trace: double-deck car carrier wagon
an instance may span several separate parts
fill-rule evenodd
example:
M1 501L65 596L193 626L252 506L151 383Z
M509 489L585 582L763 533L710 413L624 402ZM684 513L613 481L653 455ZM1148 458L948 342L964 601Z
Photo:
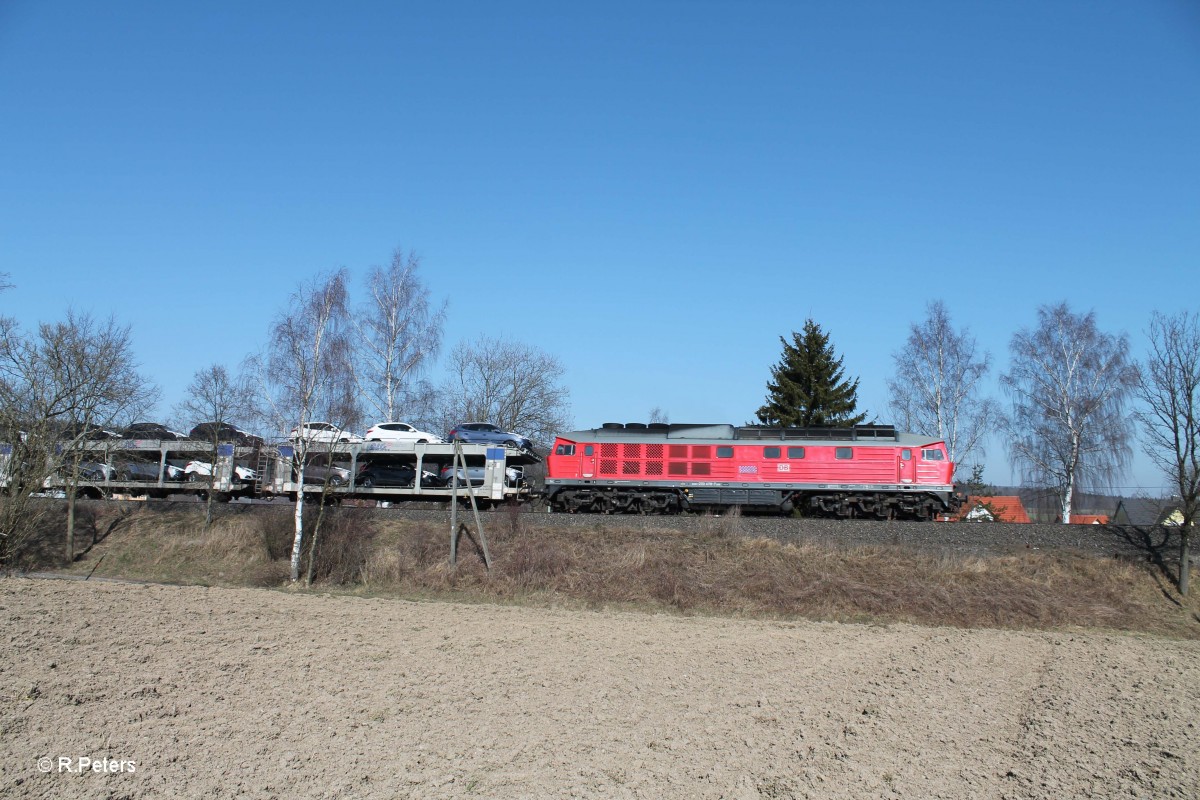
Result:
M541 460L529 451L492 445L455 443L418 443L403 441L370 441L361 443L318 444L311 447L306 455L307 468L301 471L292 444L278 447L275 462L262 465L270 478L263 488L266 493L293 496L298 492L324 492L327 497L350 497L381 500L450 500L456 490L460 496L470 491L482 507L528 499L531 492L523 467ZM455 466L456 448L460 451L466 466ZM331 464L336 472L328 471Z
M418 500L449 501L455 494L452 477L457 473L459 497L470 491L483 506L527 499L531 492L523 468L540 460L531 451L484 445L458 444L466 468L454 468L456 444L419 444L407 442L320 443L309 446L303 467L298 462L295 444L247 446L189 440L152 440L122 439L78 443L43 484L44 491L55 492L74 482L82 495L97 497L123 496L153 498L213 492L216 499L294 497L299 492L320 493L330 502L350 498L391 501ZM14 446L0 443L0 485L7 485Z
M100 498L120 494L163 499L172 494L195 493L212 490L226 499L257 493L257 477L248 464L255 459L259 449L223 443L215 446L205 440L111 439L73 443L68 449L65 443L55 445L54 465L41 488L48 492L56 492L73 483L83 495ZM20 451L8 442L0 445L0 485L7 486L11 480L10 462ZM19 453L21 458L34 457L28 453Z

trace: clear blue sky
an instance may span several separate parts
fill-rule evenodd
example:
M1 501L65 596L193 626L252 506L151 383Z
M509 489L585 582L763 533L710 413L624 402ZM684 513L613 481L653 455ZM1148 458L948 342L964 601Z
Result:
M780 340L813 316L861 380L860 402L883 421L892 356L930 300L941 299L1004 369L1012 332L1034 323L1036 306L1067 299L1077 311L1096 310L1101 328L1128 332L1140 356L1148 315L1200 306L1200 4L1186 0L1035 2L241 3L0 1L0 264L17 286L0 297L3 311L29 324L61 317L68 305L131 324L142 369L162 386L164 416L197 370L215 361L233 366L263 343L268 323L298 282L343 265L360 278L399 246L419 253L433 295L450 298L447 344L488 333L535 344L563 360L577 426L644 419L658 405L675 421L746 422L761 403ZM1125 485L1159 486L1160 479L1141 457ZM1000 446L986 458L991 481L1012 479Z

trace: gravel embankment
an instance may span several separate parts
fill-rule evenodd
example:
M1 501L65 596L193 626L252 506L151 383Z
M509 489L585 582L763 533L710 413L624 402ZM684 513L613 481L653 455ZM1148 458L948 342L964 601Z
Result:
M1178 534L1165 528L1110 525L891 522L750 516L725 517L692 515L662 516L570 514L521 511L524 524L536 528L621 528L652 531L717 532L798 542L817 541L842 546L901 546L929 551L979 555L1004 555L1030 550L1072 550L1100 557L1159 559L1169 563L1178 560ZM408 503L396 507L360 510L379 517L444 522L450 510L444 505ZM221 514L261 513L271 508L282 509L286 504L281 501L273 503L232 503L216 509ZM484 526L507 524L511 510L503 508L483 512ZM149 503L149 509L178 509L191 503ZM470 518L469 509L461 513Z
M724 517L691 515L663 516L569 514L524 511L522 518L529 527L592 529L610 527L652 531L671 530L696 533L719 532L796 542L817 541L843 546L902 546L940 552L987 555L1009 554L1029 550L1073 550L1101 557L1177 559L1178 535L1168 529L1110 525L894 522L751 516ZM400 515L412 519L446 520L447 508L421 509L400 507L372 511L381 515ZM512 513L504 508L482 513L485 529L491 519L498 525Z
M902 546L940 552L946 551L975 554L1007 554L1028 550L1075 550L1101 557L1146 558L1160 552L1163 557L1174 556L1179 538L1160 529L1147 529L1130 526L1097 526L1050 524L945 523L853 521L767 517L746 517L727 519L716 517L607 517L541 514L528 517L534 525L562 527L593 527L597 525L654 529L662 528L700 532L719 530L786 541L817 541L846 546Z

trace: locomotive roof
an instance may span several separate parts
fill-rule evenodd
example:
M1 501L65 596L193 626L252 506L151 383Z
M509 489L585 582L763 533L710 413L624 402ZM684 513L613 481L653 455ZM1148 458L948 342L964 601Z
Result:
M853 442L860 445L887 444L917 447L939 441L938 437L897 431L890 425L863 425L846 428L809 428L754 426L736 426L729 424L604 423L602 427L559 434L563 438L575 441L637 441L654 442L663 441L716 442L740 441L746 443L757 441L781 441L808 442L814 444L834 444Z

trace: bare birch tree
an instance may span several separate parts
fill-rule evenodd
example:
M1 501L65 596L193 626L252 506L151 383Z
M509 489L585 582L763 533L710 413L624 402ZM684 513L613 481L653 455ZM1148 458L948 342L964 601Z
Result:
M1094 312L1073 314L1066 303L1038 308L1038 328L1016 332L1010 343L1011 358L1009 371L1001 376L1001 383L1012 402L1010 413L1002 417L1010 457L1026 483L1053 488L1060 503L1062 522L1070 522L1076 491L1085 484L1090 488L1108 485L1125 470L1131 455L1132 426L1125 407L1138 372L1129 361L1129 336L1107 334L1097 329Z
M68 560L74 558L74 508L84 462L90 457L107 462L103 452L96 456L88 442L97 429L119 426L149 408L157 396L157 390L137 372L128 326L120 326L112 318L100 324L87 315L69 311L63 322L41 324L36 335L25 337L10 319L0 323L0 428L18 433L11 444L4 508L0 513L0 532L12 546L20 537L31 494L41 490L47 478L56 473L66 482L68 513L65 550Z
M252 360L251 367L261 391L264 411L271 426L282 434L297 426L302 430L310 422L325 421L344 429L356 423L358 415L352 369L352 341L348 311L347 272L343 270L300 286L272 325L267 353ZM297 491L294 515L295 529L290 575L292 581L298 581L304 542L304 491ZM301 485L303 478L303 468L315 447L312 439L301 436L292 442ZM317 530L314 530L310 550L314 547Z
M178 415L196 422L212 423L210 427L213 463L208 476L209 487L206 494L205 527L212 526L214 493L213 486L217 473L215 458L221 437L221 430L226 426L242 422L252 414L254 409L253 388L246 380L230 375L225 365L213 364L197 371L187 389L187 397L176 407Z
M1200 316L1185 312L1169 317L1155 312L1152 317L1148 333L1150 351L1145 361L1139 365L1137 393L1143 405L1135 414L1143 429L1143 448L1171 482L1179 497L1181 514L1179 591L1183 595L1188 595L1190 578L1190 531L1200 513Z
M533 346L506 340L485 337L476 341L459 343L451 354L448 370L451 376L442 387L442 422L446 429L464 421L487 421L507 430L521 433L543 446L552 441L555 434L569 427L569 390L560 383L566 370L557 358Z
M945 441L951 462L964 463L972 455L980 452L995 410L992 400L980 396L980 384L990 370L990 356L987 352L979 353L976 341L967 329L955 330L943 303L939 300L929 304L925 321L912 324L905 347L893 355L896 371L895 376L887 382L890 395L890 408L898 425L909 431L937 437Z
M386 421L397 421L402 413L407 420L427 417L429 410L426 406L431 395L428 384L419 380L425 368L437 355L440 349L447 305L445 301L436 309L431 303L429 290L419 277L420 258L414 254L397 249L388 268L374 267L368 277L369 299L354 320L359 333L357 378L362 396L376 418Z

